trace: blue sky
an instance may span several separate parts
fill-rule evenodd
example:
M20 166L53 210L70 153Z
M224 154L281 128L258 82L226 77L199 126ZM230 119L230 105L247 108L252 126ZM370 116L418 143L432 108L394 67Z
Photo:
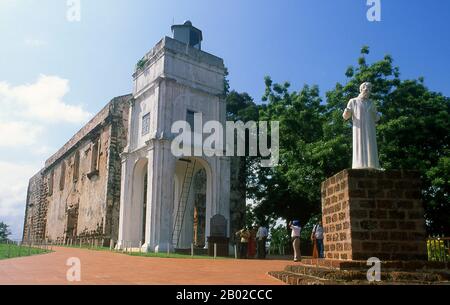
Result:
M290 0L268 1L261 0L195 1L174 0L166 1L144 0L81 0L81 22L68 22L66 16L68 8L65 0L0 0L0 143L0 198L0 221L10 222L16 239L21 231L28 178L94 114L115 96L130 93L132 88L132 73L136 62L164 35L170 36L170 25L189 19L204 33L203 50L224 58L228 71L232 89L248 92L258 103L264 91L263 77L268 74L277 82L290 81L295 91L305 84L317 84L323 93L345 79L344 72L349 65L355 64L362 44L371 46L370 61L377 60L388 54L392 55L404 78L425 77L425 83L430 89L450 95L450 2L446 0L423 1L417 0L381 0L381 22L369 22L366 17L368 7L365 0Z

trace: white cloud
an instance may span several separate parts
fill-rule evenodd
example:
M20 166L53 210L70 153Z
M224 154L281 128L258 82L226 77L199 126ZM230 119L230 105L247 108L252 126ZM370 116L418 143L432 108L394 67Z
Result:
M3 221L9 225L13 233L13 238L19 238L22 230L23 224L26 201L26 195L28 186L28 182L31 177L38 172L40 166L29 164L17 164L9 162L0 161L0 221Z
M43 156L48 157L50 154L55 152L55 149L49 146L45 145L39 145L41 146L37 146L36 149L32 151L33 154L37 156Z
M70 91L69 80L54 76L40 75L38 79L35 83L16 86L12 86L6 82L0 82L0 107L16 117L29 119L46 123L57 123L61 122L72 123L84 123L92 115L79 105L71 105L66 103L63 99L66 94Z
M41 168L42 158L48 157L53 150L47 145L51 145L51 139L45 136L47 131L51 128L59 127L69 124L83 125L91 115L80 105L67 104L65 98L70 89L68 80L55 76L40 75L34 83L29 84L13 85L4 81L0 81L0 221L4 221L10 225L14 234L12 238L20 238L21 230L23 223L28 183L30 178ZM29 163L18 162L25 155ZM21 148L20 151L8 150L3 148ZM37 160L32 164L30 160ZM23 153L28 151L28 155Z
M39 166L30 164L19 164L8 162L0 161L0 217L15 216L22 215L25 208L25 205L28 182L31 177L39 171Z
M43 132L43 127L38 125L26 122L4 122L0 121L0 132L1 138L0 143L0 147L14 147L27 146L32 145L36 143L39 136Z

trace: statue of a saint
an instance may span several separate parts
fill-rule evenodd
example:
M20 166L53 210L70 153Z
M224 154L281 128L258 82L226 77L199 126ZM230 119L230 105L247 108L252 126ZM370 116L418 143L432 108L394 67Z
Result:
M376 136L376 123L380 120L381 116L377 111L376 105L369 98L372 87L371 83L365 82L360 87L360 95L356 98L351 99L343 115L345 120L352 118L353 126L353 169L360 169L365 168L380 169L377 143Z

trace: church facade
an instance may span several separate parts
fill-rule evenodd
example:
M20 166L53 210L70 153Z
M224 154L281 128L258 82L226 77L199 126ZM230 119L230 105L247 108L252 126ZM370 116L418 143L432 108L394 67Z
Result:
M239 158L221 157L208 157L202 154L175 157L171 150L171 143L175 136L172 131L172 124L177 121L185 121L193 125L194 116L205 122L213 120L226 124L226 108L224 94L225 67L222 59L201 50L202 32L188 22L172 27L174 38L164 37L138 62L134 75L133 93L114 99L62 148L46 162L45 168L30 180L24 227L24 239L64 241L94 238L106 244L111 240L115 241L117 248L131 248L155 252L188 248L192 245L204 248L212 231L211 220L214 216L220 216L226 223L225 237L233 237L231 233L243 224L245 209L245 198L242 194L242 188L231 189L239 184ZM192 142L184 145L192 145L193 152L199 144Z

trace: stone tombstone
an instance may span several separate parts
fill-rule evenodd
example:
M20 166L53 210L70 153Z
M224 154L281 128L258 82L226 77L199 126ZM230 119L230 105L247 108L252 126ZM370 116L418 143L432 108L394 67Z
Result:
M216 247L216 255L220 257L227 257L229 254L229 249L228 245L229 243L229 239L227 236L227 220L223 215L217 214L210 219L210 235L207 239L208 245L208 256L214 256L214 250Z
M211 234L210 235L214 237L227 237L227 221L225 217L222 215L218 214L214 216L213 216L210 221L210 230Z

